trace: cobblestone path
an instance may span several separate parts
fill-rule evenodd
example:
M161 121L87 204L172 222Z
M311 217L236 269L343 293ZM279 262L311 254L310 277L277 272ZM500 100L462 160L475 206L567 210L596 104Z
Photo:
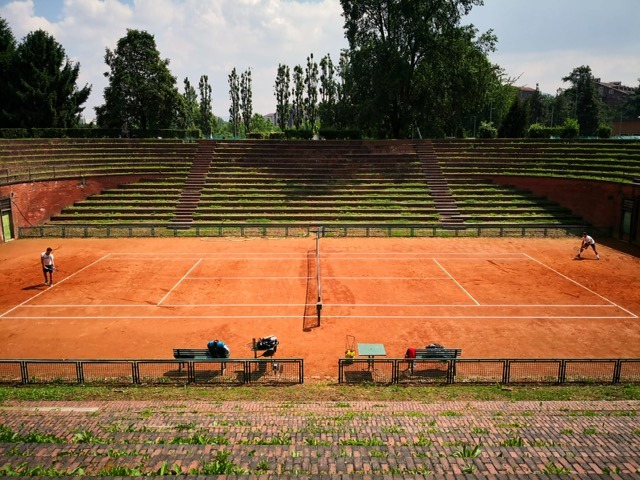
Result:
M74 476L78 475L108 477L179 474L191 476L224 475L236 478L417 478L542 478L559 475L563 478L640 478L640 401L598 402L454 402L432 403L408 402L282 402L6 402L0 406L0 475Z

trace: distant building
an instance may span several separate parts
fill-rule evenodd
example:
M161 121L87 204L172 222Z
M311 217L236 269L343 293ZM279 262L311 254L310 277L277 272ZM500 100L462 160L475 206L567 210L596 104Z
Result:
M625 103L627 99L634 91L633 87L624 86L621 82L602 82L600 78L593 79L594 80L600 99L607 105L615 108L620 107Z
M519 97L520 101L524 102L529 98L535 93L536 89L534 88L524 86L522 87L517 87L519 91Z
M264 114L263 117L264 119L271 122L273 125L277 125L277 114L275 113Z

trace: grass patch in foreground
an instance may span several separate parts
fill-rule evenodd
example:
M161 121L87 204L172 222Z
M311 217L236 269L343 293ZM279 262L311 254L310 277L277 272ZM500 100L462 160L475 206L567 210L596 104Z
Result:
M570 401L599 400L640 400L640 385L519 386L515 385L459 386L454 385L421 387L411 386L347 386L332 384L310 384L304 385L269 387L264 386L238 387L204 387L190 386L174 387L170 386L156 387L131 386L119 387L64 386L58 385L10 386L0 387L0 402L17 401L63 401L120 400L191 401L205 400L218 401L292 401L301 402L324 401L418 401L428 403L447 401Z

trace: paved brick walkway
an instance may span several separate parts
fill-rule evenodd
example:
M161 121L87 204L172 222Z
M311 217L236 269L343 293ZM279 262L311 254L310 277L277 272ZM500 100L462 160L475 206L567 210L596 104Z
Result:
M74 469L81 467L85 475L119 477L151 473L168 474L171 466L178 465L173 472L196 476L224 474L234 478L312 478L413 478L425 475L437 478L542 478L558 474L565 478L640 478L640 402L447 402L430 404L417 402L345 402L293 403L283 402L8 402L0 405L0 475L16 474L46 476L74 475Z

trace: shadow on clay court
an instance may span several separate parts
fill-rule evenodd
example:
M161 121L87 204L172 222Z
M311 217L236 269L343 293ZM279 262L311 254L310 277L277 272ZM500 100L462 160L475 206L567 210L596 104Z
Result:
M43 283L39 283L41 284L32 285L25 287L24 286L21 290L25 291L34 290L43 290L49 287Z

